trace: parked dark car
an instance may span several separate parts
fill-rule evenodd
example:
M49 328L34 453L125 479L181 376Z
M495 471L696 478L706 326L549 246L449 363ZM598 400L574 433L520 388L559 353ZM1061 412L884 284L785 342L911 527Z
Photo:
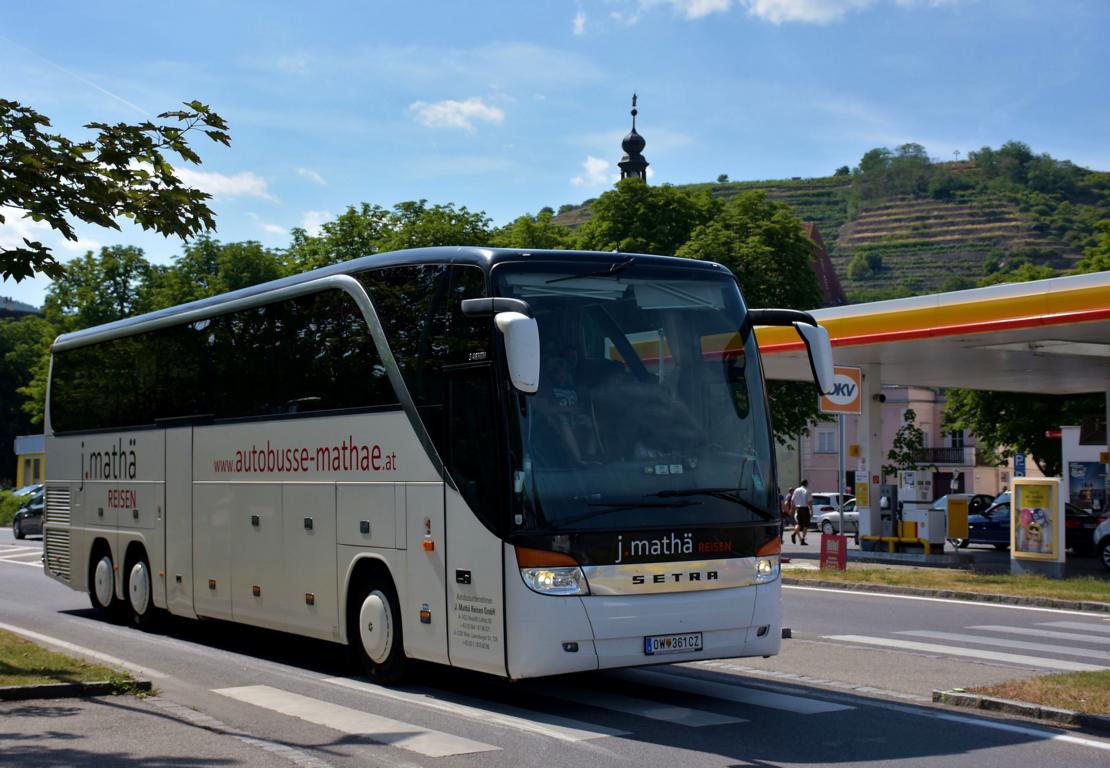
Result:
M43 531L42 526L44 506L44 490L40 488L26 500L15 514L12 524L14 538L23 539L27 535L41 535Z
M995 503L978 515L969 515L969 538L958 540L958 546L962 548L972 544L989 544L1000 550L1008 550L1010 543L1010 495L1006 493L1001 495ZM1066 502L1065 507L1065 547L1071 549L1077 554L1090 554L1093 547L1093 534L1099 523L1099 515Z

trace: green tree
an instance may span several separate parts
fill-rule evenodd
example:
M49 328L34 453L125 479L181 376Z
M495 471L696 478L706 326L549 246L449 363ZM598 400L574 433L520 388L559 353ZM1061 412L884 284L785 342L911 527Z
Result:
M907 408L903 415L903 423L896 432L891 449L887 455L887 460L892 463L883 465L881 469L884 476L896 476L899 471L917 471L929 469L935 469L935 465L920 463L924 450L925 432L916 425L916 412L911 408Z
M18 391L30 384L35 370L56 334L54 328L41 317L29 316L18 320L6 319L0 321L0 485L12 478L8 474L15 465L14 437L32 432L32 417L22 409L23 396Z
M407 201L395 205L389 219L388 226L380 244L380 250L387 251L425 247L452 245L487 245L490 235L490 218L483 212L471 212L464 206L457 208L452 203L430 206L423 199L418 201Z
M279 253L264 248L259 242L251 241L224 244L207 237L201 237L186 247L169 268L153 269L149 279L149 293L146 300L151 309L167 307L251 286L279 278L285 273Z
M497 247L543 249L566 249L572 246L574 239L573 231L554 222L554 214L550 208L544 208L536 216L524 215L502 228L492 233L489 243Z
M1104 395L1062 396L1005 392L993 392L951 389L947 393L943 424L945 430L968 429L977 436L979 444L1005 458L1017 453L1032 454L1034 461L1046 476L1059 476L1062 470L1061 441L1057 438L1048 438L1045 433L1066 424L1077 424L1085 416L1099 413L1105 406Z
M320 233L314 236L299 228L293 230L291 246L284 253L284 265L287 272L296 273L381 252L411 248L447 245L489 245L491 220L482 212L471 212L465 206L457 208L452 204L428 206L426 200L399 202L391 209L365 203L356 208L352 206L334 220L323 224Z
M70 219L118 230L117 217L128 217L144 229L185 237L214 228L214 215L206 202L211 195L183 185L167 155L198 165L202 160L188 144L187 134L197 128L216 143L230 144L225 121L199 100L185 104L186 109L162 113L158 119L176 119L181 125L158 124L148 121L133 125L92 122L84 126L97 133L94 139L78 142L48 131L51 124L47 117L17 102L0 99L0 209L7 206L24 212L23 217L45 223L71 241L78 240ZM0 277L19 281L39 271L57 279L65 270L42 243L25 239L22 248L0 248Z
M1104 219L1097 223L1096 243L1084 251L1084 258L1076 264L1076 272L1083 273L1106 271L1110 270L1110 219Z
M718 262L729 268L739 281L748 305L755 307L810 309L821 306L822 294L817 278L810 267L815 245L806 237L800 221L785 204L768 199L764 192L752 191L734 197L714 219L696 228L687 242L678 249L678 256ZM782 444L808 430L808 425L818 420L817 399L812 385L804 382L771 381L767 385L776 437Z
M43 315L61 333L94 326L139 314L150 309L149 283L151 267L140 248L127 246L102 247L98 256L91 251L70 261L65 272L48 288Z
M625 179L618 182L615 189L605 193L591 204L592 217L577 229L577 243L582 249L672 255L689 239L695 228L710 221L721 207L706 191L695 193L669 186L649 186L641 179Z

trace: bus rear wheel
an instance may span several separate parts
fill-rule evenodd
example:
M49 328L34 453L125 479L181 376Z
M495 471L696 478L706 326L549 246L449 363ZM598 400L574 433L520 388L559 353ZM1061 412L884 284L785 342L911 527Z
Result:
M391 584L382 583L369 586L354 603L349 630L349 641L352 651L365 673L377 682L386 685L397 683L402 679L406 671L407 659L404 654L398 597Z

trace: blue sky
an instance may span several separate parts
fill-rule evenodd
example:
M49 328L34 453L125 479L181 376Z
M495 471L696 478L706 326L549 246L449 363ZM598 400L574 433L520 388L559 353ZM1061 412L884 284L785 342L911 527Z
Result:
M839 165L854 165L869 148L916 141L939 159L1013 139L1087 167L1110 170L1110 71L1104 47L1110 28L1110 2L1094 0L525 0L513 2L242 2L195 0L186 4L138 2L8 4L0 34L0 96L32 106L51 118L56 130L77 138L88 121L141 121L193 98L208 103L230 123L231 148L196 139L204 165L184 167L185 180L211 192L221 241L256 240L274 248L287 245L292 226L310 229L363 201L387 206L419 198L485 211L499 226L524 213L594 197L612 185L633 91L640 93L638 128L646 140L652 183L704 182L724 173L737 180L829 175ZM8 210L0 244L9 245L25 234L43 240L64 260L101 245L139 244L154 263L168 263L182 245L124 224L121 232L78 225L79 244L68 243ZM0 294L40 305L48 282L42 278L0 284Z

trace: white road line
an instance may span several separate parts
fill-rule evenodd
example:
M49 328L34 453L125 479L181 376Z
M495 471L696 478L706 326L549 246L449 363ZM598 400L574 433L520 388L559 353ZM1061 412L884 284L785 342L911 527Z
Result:
M596 690L574 689L568 687L545 685L542 689L542 696L548 696L589 706L611 710L644 718L692 727L699 727L748 722L743 719L724 715L708 711L663 704L659 702Z
M782 590L812 591L830 593L849 597L880 598L936 602L956 605L972 608L995 608L1089 617L1093 614L1089 611L1032 607L982 601L974 601L945 598L940 598L912 595L905 595L877 592L869 592L843 589L789 585L783 585Z
M1042 653L1081 657L1096 661L1110 661L1110 653L1104 651L1053 645L1045 643L1034 643L1009 639L968 634L923 630L899 631L894 634L941 640L946 640L961 644L975 644L1000 647L1016 650L1033 651Z
M1066 621L1048 622L1039 623L1038 626L1043 626L1056 627L1066 629L1074 629L1092 632L1105 633L1110 634L1110 623L1102 619L1102 623L1090 623Z
M1001 633L1040 637L1083 643L1103 645L1110 645L1110 637L1093 636L1074 632L1061 632L1030 627L1017 627L1002 625L978 625L966 627L968 629L997 632Z
M160 679L168 679L169 675L147 667L138 665L134 663L53 637L8 624L0 623L0 630L6 630L15 634L64 650L70 651L105 663L120 668L125 669L141 677Z
M497 751L498 747L349 708L271 687L262 685L217 689L212 692L351 735L367 737L374 741L430 757L439 757Z
M1027 667L1042 668L1064 671L1100 671L1107 668L1100 666L1068 661L974 649L888 638L873 637L853 635L824 636L826 640L855 643L881 647L891 650L908 650L942 655L966 657L1009 663Z
M534 733L564 741L575 742L627 734L628 732L536 711L474 699L463 696L454 696L449 700L435 697L444 696L443 692L404 691L387 688L363 681L346 678L327 678L324 682L367 693L375 697L396 700L487 724L495 724L512 729Z
M666 688L689 694L803 714L815 714L851 710L853 707L821 700L771 692L742 686L705 680L682 675L646 670L624 670L610 675L631 682Z
M1088 739L1034 728L991 720L986 720L953 714L939 713L929 713L929 716L944 720L980 727L1023 734L1033 736L1044 740L1064 742L1092 748L1110 751L1110 743L1093 739Z
M41 561L31 562L25 562L20 560L4 558L0 558L0 562L1 562L41 569L43 568Z
M6 556L14 554L21 554L33 552L41 554L43 548L37 547L15 546L0 547L0 556Z

